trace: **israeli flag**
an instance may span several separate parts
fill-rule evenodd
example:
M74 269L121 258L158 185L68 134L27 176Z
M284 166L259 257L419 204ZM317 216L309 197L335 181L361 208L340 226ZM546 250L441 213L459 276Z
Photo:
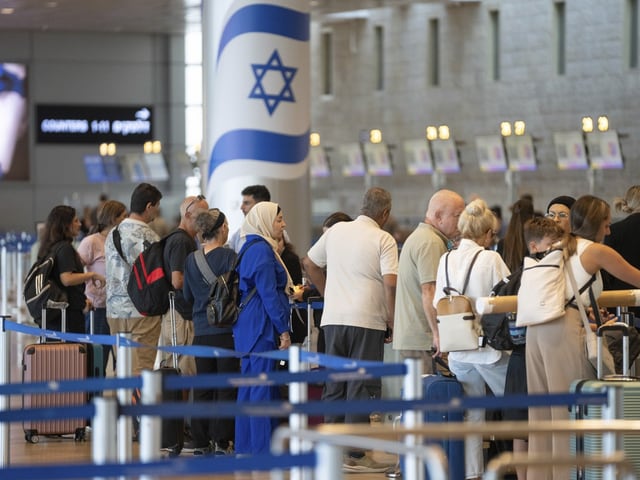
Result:
M308 169L307 158L309 149L310 109L309 41L310 19L307 2L298 0L266 0L259 2L243 0L236 0L229 3L216 37L214 82L212 86L213 104L211 139L212 150L209 165L207 195L213 205L223 207L230 195L239 200L241 189L259 177L283 180L292 180L305 176Z

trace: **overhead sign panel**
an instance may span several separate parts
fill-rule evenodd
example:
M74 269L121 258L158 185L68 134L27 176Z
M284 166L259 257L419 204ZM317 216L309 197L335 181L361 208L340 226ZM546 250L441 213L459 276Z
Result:
M74 106L52 105L36 105L36 137L38 143L61 143L96 144L105 143L128 144L140 144L153 139L153 123L152 108L148 106Z

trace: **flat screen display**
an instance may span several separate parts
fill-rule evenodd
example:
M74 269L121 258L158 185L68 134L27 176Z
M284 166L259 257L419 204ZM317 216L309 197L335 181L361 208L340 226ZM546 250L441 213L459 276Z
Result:
M623 160L617 131L613 130L604 132L593 132L586 135L589 152L590 165L592 169L623 169Z
M146 180L151 182L160 181L167 181L169 178L169 174L164 157L160 152L156 154L144 154L143 157L145 164Z
M536 171L536 160L532 137L529 135L513 136L505 137L505 145L506 145L509 169L512 171Z
M588 168L588 164L582 132L578 131L572 132L558 132L554 133L554 144L556 153L558 170L584 170Z
M423 138L419 140L409 140L404 142L403 147L407 172L410 175L416 175L433 174L433 163L428 144Z
M29 180L30 175L28 145L28 84L27 65L19 63L0 63L0 181L8 181L13 180L24 181Z
M123 181L120 171L120 167L116 156L107 156L103 157L99 155L85 155L83 159L84 163L86 176L89 183L111 183Z
M389 176L393 174L391 160L388 147L385 143L364 143L364 150L367 166L367 170L370 175L379 176Z
M359 143L351 143L342 145L337 149L342 163L342 175L348 177L353 177L364 176L366 172L365 167L365 163L364 161L361 147Z
M478 159L480 170L484 172L503 172L507 170L507 162L502 137L499 135L490 135L488 136L479 136L475 138L476 148L476 152Z
M453 139L441 140L440 139L431 141L434 162L436 171L443 173L456 173L460 172L460 163L455 143Z
M142 144L153 139L153 121L152 108L148 106L112 106L60 105L36 105L36 139L38 143L87 144L113 143L120 144Z
M311 177L316 178L322 178L330 176L331 172L329 162L325 150L322 146L312 146L309 151L310 173Z

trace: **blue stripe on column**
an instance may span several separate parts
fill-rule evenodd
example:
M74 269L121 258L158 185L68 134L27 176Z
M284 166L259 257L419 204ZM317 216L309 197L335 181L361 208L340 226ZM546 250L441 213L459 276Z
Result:
M217 57L218 61L226 45L237 36L247 33L269 33L307 42L310 37L309 24L311 15L275 5L257 4L241 8L232 15L226 24L222 33Z
M302 162L307 157L309 149L309 131L297 136L256 130L240 129L230 131L221 136L214 146L209 165L209 178L218 166L227 161L238 159L246 159L266 161L282 164L296 164Z

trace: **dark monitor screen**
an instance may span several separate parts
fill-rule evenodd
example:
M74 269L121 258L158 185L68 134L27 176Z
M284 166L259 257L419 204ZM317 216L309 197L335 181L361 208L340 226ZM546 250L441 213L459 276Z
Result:
M85 155L83 159L84 163L86 176L89 183L113 183L122 181L122 177L119 163L117 157L113 156L107 156L103 157L99 155Z

